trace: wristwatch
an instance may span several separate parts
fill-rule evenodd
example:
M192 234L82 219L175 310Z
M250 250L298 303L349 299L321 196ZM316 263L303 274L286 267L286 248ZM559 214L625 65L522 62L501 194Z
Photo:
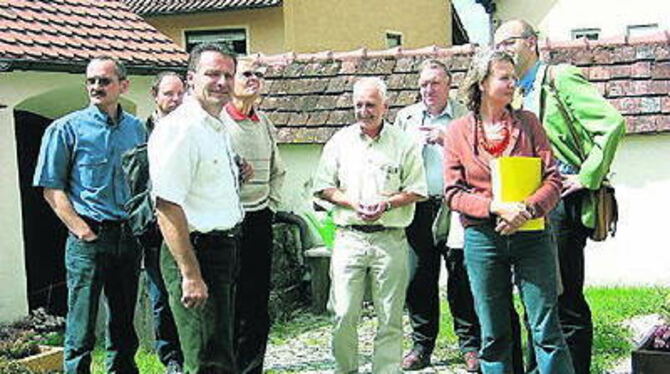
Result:
M531 216L531 218L535 218L537 212L534 206L526 203L525 205L526 209L526 210Z

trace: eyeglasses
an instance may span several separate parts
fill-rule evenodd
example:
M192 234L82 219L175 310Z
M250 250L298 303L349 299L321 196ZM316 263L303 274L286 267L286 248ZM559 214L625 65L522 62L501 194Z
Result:
M253 76L254 76L258 79L263 79L264 77L264 73L260 71L245 71L240 74L247 79Z
M91 77L86 79L85 81L87 85L95 85L96 83L100 86L104 87L107 86L112 83L112 79L103 77Z

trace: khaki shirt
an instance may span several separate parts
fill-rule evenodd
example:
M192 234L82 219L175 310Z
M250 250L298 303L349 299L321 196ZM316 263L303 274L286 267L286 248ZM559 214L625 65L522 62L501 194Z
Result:
M426 178L420 148L404 131L395 126L384 124L379 136L373 139L363 133L358 123L339 130L325 145L314 181L314 193L318 194L324 190L331 188L339 188L350 201L368 204L384 201L400 191L414 193L423 197L427 196ZM374 222L366 222L359 218L354 210L337 205L334 209L334 221L337 225L372 224L393 228L405 228L411 223L414 213L414 203L404 206L395 208L383 214L380 219Z

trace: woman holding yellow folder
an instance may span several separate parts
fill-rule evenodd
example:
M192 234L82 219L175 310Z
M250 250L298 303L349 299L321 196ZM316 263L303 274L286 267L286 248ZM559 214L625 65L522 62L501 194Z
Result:
M444 140L445 164L445 200L451 209L462 213L461 220L465 228L465 259L476 307L482 330L481 367L484 374L507 374L512 372L512 332L508 305L511 294L510 280L513 274L527 313L540 374L574 374L570 356L560 329L557 311L557 289L555 249L548 229L537 231L519 231L528 220L543 217L558 203L561 189L561 179L555 165L548 140L536 116L530 112L511 109L516 79L512 57L502 52L484 51L474 58L463 86L469 114L451 123ZM541 162L539 187L522 202L503 202L493 198L493 185L491 179L491 160L512 156L537 157Z

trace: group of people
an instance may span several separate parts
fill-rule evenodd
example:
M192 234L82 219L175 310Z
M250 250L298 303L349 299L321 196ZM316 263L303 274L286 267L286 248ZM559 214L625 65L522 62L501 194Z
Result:
M589 308L584 296L584 246L594 222L594 192L603 182L624 129L623 119L574 66L551 66L539 61L536 31L521 19L502 24L495 34L495 48L477 53L461 87L464 105L449 98L452 75L444 62L430 58L421 65L419 75L420 102L398 111L394 125L383 121L388 108L386 84L378 77L361 78L353 84L354 123L338 131L325 145L313 181L314 195L331 202L337 231L331 258L332 349L336 373L358 372L358 329L365 290L369 285L378 322L371 371L384 374L424 368L430 364L440 325L438 281L443 257L448 271L447 298L468 372L585 374L589 372L593 330ZM86 68L86 85L90 106L54 121L45 132L33 182L68 230L65 255L68 296L64 368L66 373L89 373L95 338L95 324L101 292L105 293L108 311L105 366L108 373L139 373L133 358L139 343L132 327L140 269L145 267L155 322L156 350L168 373L261 373L270 325L268 314L272 247L272 221L280 200L285 169L278 151L271 121L257 107L267 67L255 60L240 60L216 43L196 45L189 58L186 81L173 71L158 74L151 89L157 109L144 123L121 108L119 98L130 86L124 65L114 58L105 56L92 59ZM506 203L493 199L490 161L503 156L532 156L542 160L541 186L523 202ZM157 221L138 237L127 202L139 196L128 187L139 184L146 184L145 203L151 207ZM412 328L412 349L403 357L402 315L406 305ZM132 153L143 156L144 172L124 174L124 161ZM525 365L521 352L520 319L528 325L530 350ZM547 216L547 227L540 231L518 231L526 221ZM519 318L513 306L513 287L517 285L526 316Z
M332 304L335 316L332 344L337 373L354 373L359 370L356 329L365 288L369 285L378 322L371 367L374 374L423 369L430 364L440 325L438 281L443 256L448 270L447 299L467 371L499 374L522 373L589 374L593 334L590 309L584 296L584 248L595 223L594 193L605 179L618 144L625 131L623 118L574 67L566 64L551 66L540 61L537 32L524 20L511 20L501 25L495 34L494 47L476 53L460 90L464 107L449 98L451 75L443 61L430 59L420 66L418 85L421 101L399 111L392 126L383 120L388 107L386 85L380 78L360 78L353 86L355 123L335 133L324 148L314 181L314 194L333 203L333 219L338 227L331 260ZM541 185L522 202L503 202L493 197L491 161L506 156L536 157L541 161ZM412 349L402 357L402 313L406 304L412 328ZM547 217L544 230L519 231L528 220ZM528 358L522 357L520 319L526 324L529 336ZM519 318L513 304L513 290L516 285L524 308L524 319Z
M198 45L190 54L186 82L176 72L160 72L150 90L157 108L144 123L121 108L119 98L130 86L123 63L107 55L92 59L86 69L86 85L90 106L54 121L45 132L33 183L43 188L44 197L69 230L65 253L68 298L64 366L65 373L89 373L95 341L95 325L101 291L106 295L108 311L105 367L108 373L138 374L134 358L139 343L133 325L140 270L145 269L153 312L157 352L168 373L261 373L270 323L268 312L272 250L272 220L277 209L285 170L277 149L271 122L255 108L264 84L265 65L249 60L238 61L228 50L216 44ZM156 223L136 236L134 212L128 202L138 199L155 208ZM125 169L129 154L135 166Z

